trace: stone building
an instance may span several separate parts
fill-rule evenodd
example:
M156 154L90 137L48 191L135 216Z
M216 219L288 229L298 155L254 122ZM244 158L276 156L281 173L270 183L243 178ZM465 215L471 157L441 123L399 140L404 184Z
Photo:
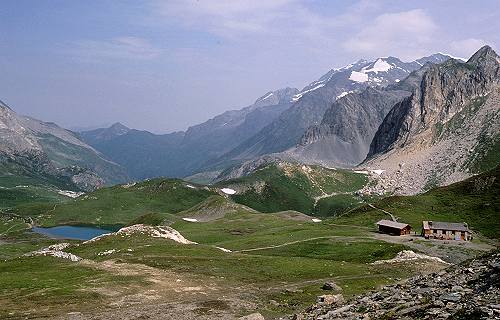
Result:
M469 229L467 224L465 223L441 222L437 221L423 221L422 230L422 235L426 238L448 240L461 240L468 241L472 239L471 231Z

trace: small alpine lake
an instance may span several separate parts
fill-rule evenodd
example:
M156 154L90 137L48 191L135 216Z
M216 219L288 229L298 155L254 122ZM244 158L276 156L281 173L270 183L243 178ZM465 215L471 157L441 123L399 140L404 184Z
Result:
M100 235L112 233L114 231L96 227L80 226L69 226L63 225L65 226L46 227L48 228L40 227L33 227L32 231L37 233L42 234L51 238L60 239L83 240L89 240Z

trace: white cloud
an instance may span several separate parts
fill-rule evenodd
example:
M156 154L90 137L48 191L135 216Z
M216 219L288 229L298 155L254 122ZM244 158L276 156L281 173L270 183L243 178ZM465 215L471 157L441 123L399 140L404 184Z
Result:
M328 28L339 24L335 20L312 11L304 4L304 0L234 0L228 1L214 0L192 1L175 0L161 1L154 1L154 14L159 15L168 23L179 23L185 27L205 31L215 35L233 39L250 35L265 36L310 37L319 38L328 32Z
M451 53L460 57L466 58L466 59L473 55L478 49L487 44L489 44L485 40L472 38L462 40L454 41L450 42L450 47Z
M429 45L433 43L435 34L438 28L430 16L424 11L420 9L413 10L395 13L386 13L378 16L360 31L343 44L346 49L355 53L366 55L371 57L382 56L389 54L398 56L404 59L412 59L418 57L427 52Z
M71 50L74 54L83 59L88 60L128 59L137 60L147 60L155 58L161 54L162 50L153 46L149 41L143 38L126 36L122 37L117 37L106 41L86 40L77 41Z
M208 28L206 30L222 35L230 35L234 32L264 32L272 22L273 16L287 6L297 1L295 0L277 0L273 1L265 0L255 0L251 1L243 0L222 1L218 0L188 1L182 0L170 0L166 1L158 1L154 2L155 12L163 16L180 22L187 26Z

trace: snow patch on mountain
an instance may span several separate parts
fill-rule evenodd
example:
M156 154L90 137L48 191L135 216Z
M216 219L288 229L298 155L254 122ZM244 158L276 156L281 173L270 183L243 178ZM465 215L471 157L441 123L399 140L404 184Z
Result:
M292 97L292 101L297 101L305 94L320 88L326 85L324 84L326 83L321 83L312 88L304 91L300 93L295 95Z
M231 195L237 194L236 193L236 191L234 189L228 188L222 188L221 191L226 194Z
M336 98L339 99L349 94L355 92L351 90L352 91L345 91L338 95L337 96Z
M273 95L275 93L271 92L264 97L260 99L262 101L267 99Z
M377 59L373 66L371 68L365 67L363 68L361 72L366 73L372 72L376 73L381 72L386 72L393 68L394 66L381 59Z
M352 71L350 76L349 79L355 82L367 82L368 80L368 75L362 72Z

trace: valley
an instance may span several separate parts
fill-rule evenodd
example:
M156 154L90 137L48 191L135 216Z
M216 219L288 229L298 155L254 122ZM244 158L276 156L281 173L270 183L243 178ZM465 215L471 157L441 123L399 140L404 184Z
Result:
M443 246L442 242L420 239L397 243L379 236L374 227L376 220L390 217L382 211L369 206L360 206L333 217L315 218L296 211L262 213L248 206L236 203L218 187L197 186L178 180L154 180L133 185L121 185L104 189L53 205L43 204L2 208L3 212L32 218L36 225L95 225L120 227L140 223L145 227L137 232L112 234L89 241L52 239L30 232L30 226L22 219L4 215L2 219L2 289L0 300L5 307L2 318L41 317L64 318L76 311L75 317L114 318L147 316L152 319L161 319L166 311L189 318L231 318L257 312L271 318L301 310L314 302L317 296L326 293L321 288L324 282L335 282L346 298L399 280L420 272L428 273L447 267L439 263L422 271L415 264L402 262L394 265L372 265L374 261L390 259L402 250L415 250L441 257L445 261L454 262L472 257L494 248L500 235L494 218L498 213L498 170L471 180L414 197L387 198L374 203L377 208L385 208L404 221L410 222L418 230L421 219L438 219L469 222L475 233L474 245ZM81 260L73 261L48 255L25 256L25 254L59 243L69 243L60 251L77 256ZM152 230L168 225L193 243L184 244L157 236ZM456 196L462 201L460 216L454 216ZM487 204L481 220L476 220L473 212ZM337 181L325 179L331 191ZM64 277L53 278L56 271L64 272ZM229 181L225 186L237 188L235 181ZM38 280L27 287L27 282L34 277ZM330 178L339 178L337 171Z
M353 308L365 296L374 301L382 292L412 283L424 286L425 278L456 271L459 266L497 259L500 236L500 162L498 158L500 59L490 46L481 47L466 63L439 53L407 63L393 57L362 61L330 71L301 90L286 88L268 92L246 108L226 112L185 131L161 135L129 128L118 123L111 127L76 133L50 123L18 115L8 105L0 103L0 319L315 319L324 315L368 313L376 319L389 319L400 310L395 294L385 297L391 310ZM429 239L423 237L424 221L466 228L441 231ZM391 236L376 226L383 219L391 225L409 225L411 231ZM418 297L419 306L427 313L431 301L437 309L447 307L443 302ZM493 301L498 288L498 273L492 272L491 286ZM452 240L461 239L459 230L472 233L470 241ZM481 313L490 315L496 307L487 306ZM480 311L454 308L455 314ZM405 309L398 319L414 311ZM479 268L477 275L491 274Z

